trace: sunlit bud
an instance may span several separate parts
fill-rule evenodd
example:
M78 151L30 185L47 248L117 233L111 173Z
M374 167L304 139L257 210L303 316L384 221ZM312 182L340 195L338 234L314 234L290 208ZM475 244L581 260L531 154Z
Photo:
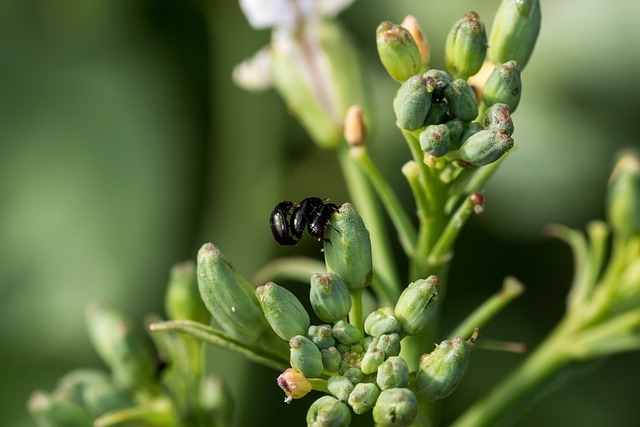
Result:
M445 123L449 130L449 137L450 141L451 149L456 149L460 147L461 139L465 129L462 120L458 118L453 118L455 119L450 120Z
M439 344L431 353L423 355L420 360L419 368L415 380L416 389L428 400L438 400L446 397L453 393L462 380L469 364L470 350L477 335L477 329L473 337L467 342L462 337L457 337L450 341L446 340Z
M308 378L318 377L322 374L323 370L322 356L320 351L310 339L302 335L298 335L289 340L290 350L290 360L291 366Z
M464 141L458 151L458 153L461 159L473 165L482 166L489 164L495 161L512 148L514 144L513 139L507 134L502 133L497 130L482 130L474 134Z
M404 359L398 356L393 356L388 358L379 366L377 371L376 382L382 390L399 387L405 387L408 383L409 371L408 366Z
M272 282L269 282L264 285L259 287L255 290L255 294L266 318L274 332L281 338L286 341L297 335L302 335L307 333L310 323L310 318L304 307L295 295L285 288L278 285Z
M396 115L397 124L400 128L408 130L416 130L422 127L431 106L432 94L427 87L427 82L425 78L416 74L402 84L396 93L393 102L393 108Z
M54 395L50 395L40 391L36 391L31 396L27 404L29 412L39 426L58 426L81 427L92 425L92 417L77 403Z
M278 386L283 390L286 396L285 402L289 403L293 399L302 398L312 390L312 385L308 379L304 375L293 368L289 368L279 375L277 379Z
M450 148L450 143L449 128L444 124L439 124L435 125L430 125L425 127L420 133L419 138L420 145L423 151L435 157L440 157L446 154Z
M487 80L483 91L482 98L484 102L488 107L498 103L502 103L507 105L511 114L514 113L520 101L522 88L520 67L516 61L508 61L506 63L496 66Z
M375 373L380 365L382 364L385 358L385 354L384 351L378 349L373 346L371 346L365 353L362 358L360 369L365 375L369 375Z
M607 217L615 232L625 236L640 234L640 157L634 152L629 152L622 156L618 162L613 172L609 182L607 206Z
M437 311L438 303L438 289L439 281L438 277L433 275L425 279L418 280L410 284L402 293L399 298L394 310L395 315L402 328L403 332L408 335L416 335L421 332L424 328L431 320Z
M515 60L520 64L521 68L525 67L533 51L540 28L541 20L541 14L538 0L503 0L496 13L489 39L489 45L488 56L491 62L498 64L504 63L510 60Z
M348 403L356 414L362 414L367 412L372 409L376 402L380 393L380 390L375 383L360 383L355 385L353 390L348 397Z
M381 391L373 411L373 416L376 426L383 427L407 427L413 424L418 412L418 403L415 395L409 388L392 388Z
M350 345L359 342L363 338L362 334L358 328L344 320L340 320L334 324L332 330L332 334L336 340L345 345Z
M430 57L430 49L427 38L422 30L419 25L417 20L411 15L407 15L401 24L402 27L407 29L412 36L418 47L420 54L421 59L423 64L428 64Z
M366 136L366 127L363 118L362 108L358 105L353 105L347 111L344 126L344 137L347 143L351 146L359 146L363 144Z
M142 336L132 326L129 320L122 314L108 305L101 303L94 303L87 308L86 316L89 335L94 347L101 358L111 369L115 383L129 390L143 388L152 382L155 370L154 360L149 343L145 342Z
M344 282L338 275L331 273L316 274L311 277L310 284L310 300L313 310L321 320L330 323L334 323L341 319L346 318L351 308L351 300L348 288Z
M481 67L486 55L487 47L487 38L484 25L476 12L469 12L456 22L449 32L445 45L445 62L447 70L454 78L466 79L477 72Z
M378 337L384 334L389 334L401 331L401 328L399 322L395 317L392 309L388 307L382 307L369 314L364 323L364 329L366 333L374 337Z
M412 76L418 74L423 66L421 55L417 44L409 31L405 28L387 21L383 21L376 29L376 42L378 54L383 65L391 77L400 82L404 82Z
M336 372L339 370L342 360L342 356L336 348L332 346L321 350L321 353L323 365L326 371L331 372Z
M354 384L347 378L343 376L330 376L327 382L327 388L331 394L339 400L347 403L348 398L350 394L354 388Z
M375 347L380 350L385 352L385 357L398 356L400 353L401 348L400 343L400 335L397 333L393 333L389 334L384 334L379 337L375 338Z
M452 76L444 70L430 69L422 75L427 81L427 86L429 91L433 92L433 96L437 98L444 96L444 90L453 80Z
M486 110L483 116L481 123L483 129L494 129L506 134L512 135L514 131L514 126L511 117L508 105L500 103L493 105Z
M270 328L255 295L255 286L246 279L234 271L219 249L210 243L202 245L198 253L197 260L197 278L201 297L216 323L228 334L245 344L255 344L262 333Z
M307 423L307 427L348 427L351 422L351 413L348 406L344 403L331 396L325 395L316 400L309 408L306 419Z
M450 113L455 117L457 117L465 121L471 121L475 119L478 114L478 110L475 93L465 80L461 79L457 79L445 88L444 93L448 103Z
M199 412L205 425L218 426L225 426L232 425L235 407L233 397L226 382L219 378L213 375L209 375L200 381L199 394L197 401ZM304 386L300 384L296 394L299 394Z
M353 367L348 369L342 374L347 378L354 384L357 384L362 382L365 378L365 374L358 368Z
M312 325L309 326L307 335L314 343L320 350L324 349L335 346L335 340L332 334L332 329L331 325Z
M328 271L336 274L341 277L349 289L357 289L364 288L370 285L373 274L372 269L371 244L368 232L361 217L357 213L351 204L345 203L331 216L331 224L327 227L326 236L327 240L324 244L325 261Z

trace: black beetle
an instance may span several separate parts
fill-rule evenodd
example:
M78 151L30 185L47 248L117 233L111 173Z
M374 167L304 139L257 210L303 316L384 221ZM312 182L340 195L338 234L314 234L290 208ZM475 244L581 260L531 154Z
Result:
M277 243L281 245L296 245L298 240L293 236L289 227L288 217L296 205L292 202L288 201L283 201L276 205L271 213L270 220L271 231Z
M309 197L304 199L299 203L294 203L289 201L285 201L278 203L271 213L270 220L271 231L277 243L281 245L295 245L301 239L305 228L312 237L319 241L329 241L324 239L324 232L326 227L330 221L331 214L339 209L337 205L330 203L325 204L323 199L316 197Z

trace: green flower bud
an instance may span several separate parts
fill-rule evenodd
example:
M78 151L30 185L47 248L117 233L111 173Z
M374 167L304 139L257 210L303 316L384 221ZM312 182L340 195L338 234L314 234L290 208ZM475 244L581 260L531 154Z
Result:
M353 390L348 397L348 403L356 414L362 414L367 412L373 408L378 398L380 391L376 384L372 383L360 383L355 385Z
M272 282L269 282L255 289L255 294L266 318L274 332L282 339L286 341L297 335L302 335L307 333L310 323L310 318L304 307L295 295L285 288L278 285Z
M121 389L110 383L93 383L87 385L83 390L82 397L85 409L89 412L92 417L97 417L103 414L114 410L121 409L132 406L133 402L127 394Z
M432 98L432 94L427 87L427 82L425 78L416 74L402 84L394 96L393 107L397 120L397 124L400 128L413 131L422 127L431 106Z
M378 349L372 346L364 353L360 366L361 371L366 375L369 375L375 373L380 365L385 361L385 355L384 351Z
M84 405L84 401L83 394L85 389L94 385L104 385L102 384L112 385L112 378L107 372L99 370L89 369L75 369L62 377L58 381L55 393L56 397L67 399L75 402Z
M384 351L386 358L399 355L401 350L400 339L400 335L397 333L392 333L390 334L383 334L376 338L375 337L374 346L378 349Z
M378 367L376 381L381 390L407 386L408 382L409 372L408 366L405 360L398 356L393 356L388 358Z
M339 369L342 361L342 357L341 353L337 349L337 348L332 346L321 350L322 361L325 370L329 372L337 372Z
M343 373L343 376L350 380L354 385L357 384L361 383L364 379L365 378L365 374L358 368L353 367L348 369Z
M481 130L464 141L458 151L460 158L469 163L477 166L481 166L489 164L495 161L514 146L513 140L508 134L504 134L496 130Z
M433 92L433 98L441 98L444 94L445 89L453 80L452 76L445 71L436 69L431 69L426 72L422 75L426 79L428 91Z
M426 117L424 122L424 126L441 124L448 119L449 107L447 101L443 98L439 99L433 99L428 113Z
M333 325L332 332L333 337L342 344L346 345L350 345L359 342L363 338L360 330L355 326L351 324L344 320L340 320Z
M431 125L427 126L420 132L419 139L420 145L423 151L435 157L440 157L446 154L450 147L450 143L449 128L444 124L440 124L436 125Z
M142 335L135 331L128 319L119 312L106 304L94 303L87 308L86 316L90 339L98 354L111 369L113 376L114 382L128 390L140 389L150 385L154 378L155 368L154 360L149 343L144 340Z
M392 309L387 307L382 307L369 314L364 323L364 329L367 334L375 337L379 337L384 334L390 334L401 331L400 325L394 314Z
M466 343L462 337L457 337L450 341L446 340L439 344L434 351L421 357L419 367L415 381L416 389L427 399L432 401L441 399L446 397L453 393L462 380L469 364L470 350L474 342L477 335L477 329L473 337Z
M464 130L462 135L460 139L461 144L462 143L475 134L481 130L482 130L480 123L476 122L472 122L467 124L464 128Z
M466 81L462 79L457 79L447 86L444 92L446 98L449 106L449 111L452 115L461 119L464 121L471 121L475 119L478 114L478 110L475 93Z
M92 425L92 419L85 409L78 404L70 400L64 399L54 395L50 395L40 391L36 391L31 396L28 403L28 409L31 415L39 426L87 427Z
M291 400L301 398L308 394L312 389L312 383L301 373L293 368L289 368L280 375L277 380L278 386L284 391L286 396L285 400L288 404Z
M509 108L507 104L498 103L493 105L486 110L483 116L481 124L483 129L494 129L505 134L512 135L514 131L514 126L510 114Z
M188 261L173 266L170 272L169 281L165 299L165 310L169 318L173 320L187 319L206 324L210 323L211 316L207 310L200 296L197 280L195 263Z
M487 38L484 25L476 12L469 12L454 24L449 33L445 43L445 62L447 70L456 78L466 79L479 71L485 59L487 48Z
M450 141L451 149L455 149L459 148L461 141L462 136L465 130L463 122L459 118L455 118L448 121L444 124L449 128L449 137Z
M234 271L219 249L210 243L206 243L199 251L197 258L197 270L199 290L203 301L217 324L229 335L245 344L251 345L256 343L261 335L270 328L266 319L255 295L256 287L246 279Z
M331 396L326 395L319 398L310 406L306 416L307 427L348 427L351 422L351 413L347 405L344 403Z
M629 152L622 156L618 162L610 178L607 201L607 217L615 232L625 236L635 235L640 234L640 157L635 153Z
M421 279L412 283L403 291L398 300L394 310L395 316L401 326L404 333L411 336L419 334L431 320L436 312L438 307L438 287L439 281L438 277L433 275L425 279Z
M311 340L304 336L299 335L289 339L290 351L290 362L292 367L308 378L318 377L323 373L323 364L321 352Z
M328 271L336 274L341 277L349 289L359 289L367 287L371 283L372 275L371 243L369 237L369 233L360 217L351 204L345 203L332 215L331 224L327 229L326 235L327 240L324 245L325 260Z
M488 52L489 60L495 64L500 64L513 59L520 64L521 68L525 67L533 51L540 28L541 22L541 14L538 0L503 0L496 13L489 39L489 48Z
M327 384L327 388L330 393L339 400L343 402L347 402L349 396L354 389L354 385L349 379L344 376L333 376L328 378Z
M331 273L316 274L311 277L310 290L310 301L313 309L319 318L325 322L334 323L341 319L346 318L351 308L351 300L348 288L344 282L338 275Z
M335 340L332 334L332 329L331 325L311 325L308 329L307 335L318 348L322 350L331 347L335 345Z
M391 388L382 391L379 396L373 411L373 416L376 426L385 427L407 427L413 424L418 412L418 403L415 394L410 390L406 388Z
M408 30L400 26L384 20L376 29L376 42L378 54L383 65L391 77L400 82L403 82L419 72L423 66L421 55L418 47L414 39Z
M496 66L486 81L482 94L483 101L488 107L499 103L507 104L511 115L514 113L520 101L522 88L521 77L521 69L516 61L508 61L506 63Z

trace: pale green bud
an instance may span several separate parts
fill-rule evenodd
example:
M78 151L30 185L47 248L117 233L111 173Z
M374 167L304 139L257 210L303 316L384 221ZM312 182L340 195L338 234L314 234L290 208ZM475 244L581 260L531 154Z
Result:
M345 345L349 345L354 344L358 342L363 338L362 334L358 328L344 320L340 320L334 324L332 330L332 334L336 340Z
M533 51L541 25L541 14L538 0L503 0L496 13L489 39L489 47L488 54L489 60L495 64L500 64L514 59L520 64L521 68L525 67Z
M484 25L476 12L469 12L454 24L449 33L445 43L445 62L447 70L456 78L466 79L479 71L485 59L487 48L487 38Z
M394 309L395 316L401 326L404 333L411 336L419 334L435 315L438 307L438 287L439 281L438 277L433 275L425 279L421 279L412 283L402 292Z
M416 396L410 389L404 388L391 388L382 391L379 396L373 411L373 416L376 426L383 427L407 427L413 424L418 412L418 404Z
M331 273L316 274L311 277L310 290L310 301L313 309L319 318L325 322L334 323L341 319L346 318L351 308L351 300L348 288L344 282L338 275Z
M372 383L360 383L355 385L354 390L349 394L348 403L356 414L362 414L367 412L372 409L376 402L380 393L380 391L376 384Z
M353 367L348 369L343 373L343 376L350 380L353 384L357 384L361 383L364 379L365 378L365 374L358 368Z
M457 337L450 341L446 340L439 344L434 351L421 357L419 367L415 381L416 389L428 400L438 400L446 397L453 393L461 382L468 367L470 355L470 350L474 342L477 335L477 329L473 336L467 343L463 338Z
M514 126L511 117L508 104L497 103L488 108L484 114L481 123L483 129L494 129L506 134L512 135L514 131Z
M458 151L458 153L461 159L473 165L482 166L489 164L495 161L512 148L514 144L513 139L507 134L502 133L497 130L482 130L474 134L464 141Z
M354 389L354 385L349 379L344 376L338 376L330 376L327 382L327 388L331 394L339 400L343 402L347 402L349 396Z
M165 298L165 310L169 319L176 320L193 320L205 324L210 322L211 317L200 296L197 280L195 263L191 261L187 261L173 266L170 271L169 280Z
M310 406L306 416L307 427L348 427L351 422L351 413L348 406L344 403L331 396L326 395L319 398Z
M82 392L84 407L94 418L110 411L128 407L134 404L130 397L121 389L110 383L93 383L86 386Z
M28 410L38 426L88 427L92 425L92 418L85 409L75 402L42 392L36 391L31 396L28 402Z
M450 141L449 128L444 124L439 124L437 125L430 125L425 127L419 134L419 140L422 150L434 157L440 157L446 154L450 148Z
M324 244L325 261L328 271L336 274L341 277L349 289L361 289L370 285L373 274L372 269L371 244L368 232L361 217L357 213L351 204L345 203L331 216L331 226L327 227L326 235L327 240Z
M292 367L308 378L319 377L323 371L323 364L321 352L313 342L308 338L299 334L289 340L290 350L290 362Z
M378 349L373 346L371 346L365 353L362 358L360 369L365 375L369 375L375 373L380 365L382 364L385 359L385 355L384 351Z
M289 368L280 375L277 380L278 386L285 392L286 398L286 402L288 403L293 399L298 399L303 397L309 393L312 389L312 384L302 373L293 368Z
M401 326L395 316L392 309L388 307L382 307L369 314L365 320L364 325L364 329L367 334L375 337L379 337L384 334L390 334L398 332L401 330Z
M636 235L640 234L640 158L637 153L629 152L620 158L610 178L607 201L607 217L615 232L624 236Z
M405 360L398 356L393 356L388 358L379 366L377 371L376 382L382 391L383 390L399 387L404 387L408 385L409 371L408 366Z
M332 325L311 325L308 329L307 335L318 348L322 350L334 346L336 342L332 334Z
M450 113L455 117L457 117L464 121L471 121L475 119L478 114L478 110L475 93L466 81L462 79L456 79L449 85L445 89L444 93L448 103Z
M438 98L444 96L444 90L453 80L452 76L444 70L431 69L426 72L423 75L427 83L427 87L430 92L433 92L433 97Z
M217 324L229 335L245 344L255 344L263 333L270 328L266 319L255 295L256 287L246 279L234 271L219 249L210 243L201 246L197 256L197 270L199 290L203 301Z
M509 61L500 65L496 66L486 81L482 94L483 102L488 106L500 103L507 105L511 114L514 113L520 101L522 89L521 74L521 69L516 61Z
M376 42L378 54L383 65L391 77L400 82L404 82L412 76L419 73L423 66L422 60L419 48L411 34L406 28L392 23L388 21L384 21L376 28Z
M272 282L269 282L264 285L259 287L255 290L255 294L266 318L274 332L282 339L286 341L297 335L302 335L307 333L310 323L310 318L303 305L294 294L285 288L278 285Z
M400 128L413 131L422 127L431 106L432 94L428 89L427 85L427 81L423 76L416 75L411 77L402 84L394 96L393 107L397 120L397 124Z
M321 350L322 361L325 370L329 372L337 372L339 369L342 361L342 357L341 353L337 349L337 348L332 346Z
M401 347L400 342L400 335L397 333L393 333L389 334L383 334L378 337L374 338L374 347L384 352L386 357L396 356L400 354Z

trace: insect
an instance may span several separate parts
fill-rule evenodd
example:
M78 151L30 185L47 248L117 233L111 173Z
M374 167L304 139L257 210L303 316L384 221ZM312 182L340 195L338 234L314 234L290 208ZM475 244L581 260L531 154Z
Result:
M338 210L338 206L331 203L325 203L324 200L317 197L309 197L304 199L299 203L295 203L288 201L284 201L277 204L272 211L270 218L270 225L273 237L279 245L296 245L301 238L302 238L305 228L311 236L319 241L329 241L323 237L326 226L330 224L330 218L332 213Z

